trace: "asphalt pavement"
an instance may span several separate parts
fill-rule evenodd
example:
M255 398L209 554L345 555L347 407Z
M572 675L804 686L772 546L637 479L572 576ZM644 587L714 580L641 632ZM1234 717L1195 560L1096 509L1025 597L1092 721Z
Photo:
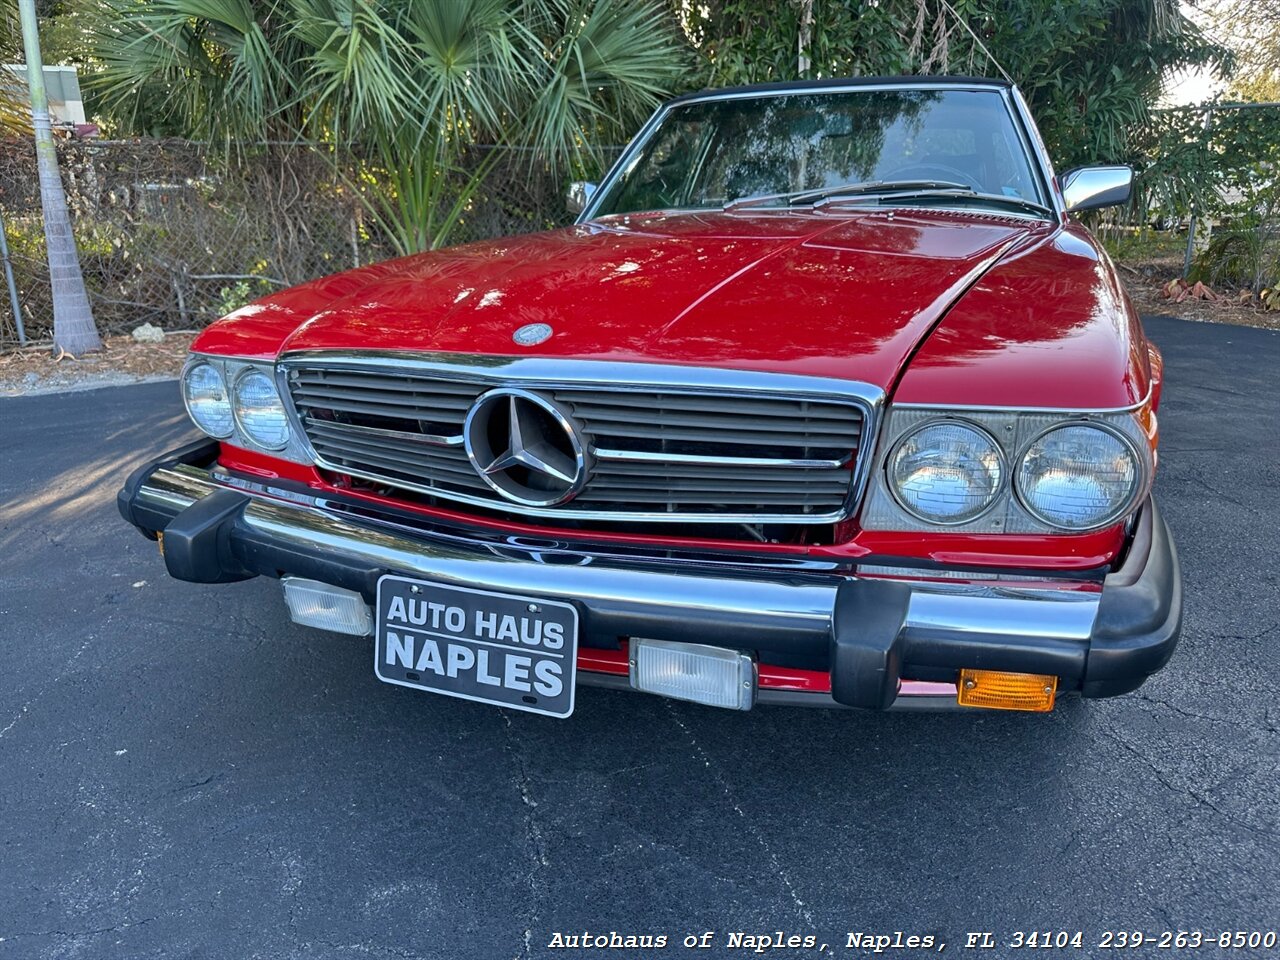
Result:
M1187 594L1185 635L1170 665L1137 693L1110 701L1066 702L1050 716L986 713L884 715L762 707L744 714L584 688L567 722L505 711L385 685L373 678L369 642L292 626L274 580L206 587L169 580L155 548L119 519L113 497L130 468L191 435L174 383L0 401L0 958L477 958L609 956L758 956L728 945L730 933L811 935L834 956L872 956L847 946L849 932L930 936L962 956L966 932L991 932L998 946L984 956L1026 955L1007 946L1019 931L1082 932L1082 947L1050 955L1099 956L1106 931L1280 931L1280 333L1154 318L1148 328L1168 359L1157 494L1181 553ZM667 935L666 950L555 949L555 935ZM1178 956L1278 956L1280 951L1199 949ZM709 950L684 950L683 937L711 931ZM769 950L768 957L819 955L816 950ZM882 955L913 958L923 951L888 948Z

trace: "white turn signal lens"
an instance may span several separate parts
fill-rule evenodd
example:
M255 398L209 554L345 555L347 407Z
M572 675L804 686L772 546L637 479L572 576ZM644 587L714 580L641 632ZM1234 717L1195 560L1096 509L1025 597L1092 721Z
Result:
M1131 446L1111 431L1087 424L1073 424L1048 431L1032 443L1023 458L1017 476L1017 489L1023 504L1029 512L1044 523L1066 530L1077 531L1101 527L1118 520L1133 504L1140 481L1140 468Z
M289 428L287 415L275 386L270 377L260 370L250 368L241 374L235 381L235 415L242 431L253 442L265 448L273 450L283 448L289 440Z
M284 577L282 581L284 597L294 623L329 631L358 636L366 636L372 633L372 616L370 608L360 593L333 586L322 582L296 577Z
M988 509L1000 493L1004 476L1004 461L998 444L983 431L966 423L943 421L929 423L908 434L899 442L888 463L888 477L891 490L901 506L918 519L932 523L948 525L961 524L974 519Z
M200 429L212 437L221 439L230 436L233 430L232 408L222 374L213 366L205 361L191 365L186 371L183 380L183 392L185 405L191 418Z
M730 709L750 710L754 702L756 686L754 664L750 656L739 651L703 645L645 639L631 639L629 653L631 685L636 689L669 697Z

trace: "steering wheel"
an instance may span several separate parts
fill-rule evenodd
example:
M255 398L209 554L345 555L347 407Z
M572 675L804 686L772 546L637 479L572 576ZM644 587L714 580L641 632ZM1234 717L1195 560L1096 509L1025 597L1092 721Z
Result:
M940 179L963 183L971 187L977 192L985 192L985 187L975 176L957 168L942 163L929 162L909 165L895 170L884 176L885 180L917 180Z

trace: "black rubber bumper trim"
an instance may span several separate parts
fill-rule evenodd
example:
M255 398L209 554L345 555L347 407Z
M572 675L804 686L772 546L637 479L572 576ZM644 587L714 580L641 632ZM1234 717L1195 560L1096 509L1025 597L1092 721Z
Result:
M324 553L282 542L242 525L234 530L232 549L236 560L245 568L267 576L278 577L286 574L319 581L358 592L370 603L375 602L378 579L384 574L392 571L360 562L353 562L336 553Z
M1181 632L1183 609L1183 590L1177 553L1167 526L1154 501L1150 499L1138 518L1130 548L1122 566L1106 578L1089 648L1082 688L1084 697L1107 697L1127 693L1139 687L1150 675L1163 667L1172 656Z
M909 585L900 582L870 579L848 582L840 587L833 616L830 647L832 698L842 705L882 711L894 703L901 677L927 675L934 670L953 674L963 668L984 669L1058 676L1077 684L1086 671L1087 646L1084 640L1025 637L921 627L906 622L911 594Z
M887 709L896 698L903 659L903 633L911 595L910 589L906 584L890 581L863 580L846 582L838 590L833 612L829 656L832 698L843 705L880 710Z
M1088 641L1034 637L987 636L907 625L909 587L889 580L850 581L841 587L835 605L831 637L832 696L841 705L883 710L893 703L905 667L907 674L931 668L955 670L966 668L1053 675L1078 685L1084 697L1097 698L1129 693L1167 663L1177 644L1182 622L1182 585L1176 552L1168 529L1154 501L1150 499L1139 513L1130 547L1120 567L1106 577L1093 629Z
M193 503L170 521L164 528L164 557L168 573L176 579L200 583L216 583L233 582L252 578L256 573L243 567L236 559L232 546L236 524L249 502L248 496L231 490L218 490Z
M122 517L150 539L155 540L157 531L165 528L173 516L140 506L137 502L138 491L150 476L159 469L184 464L199 466L207 466L216 460L220 448L216 440L200 438L175 449L137 468L129 475L117 496L117 507Z

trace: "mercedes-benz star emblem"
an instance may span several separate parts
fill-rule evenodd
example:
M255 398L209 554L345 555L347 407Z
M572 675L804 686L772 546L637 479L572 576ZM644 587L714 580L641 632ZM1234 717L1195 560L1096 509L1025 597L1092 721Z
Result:
M586 478L586 455L576 427L570 418L550 400L530 391L516 388L498 388L481 395L468 411L463 434L466 454L482 479L507 500L526 506L546 507L566 502L579 492Z
M553 333L552 327L545 323L530 323L517 328L512 335L514 342L523 346L533 346L541 343L548 339Z

